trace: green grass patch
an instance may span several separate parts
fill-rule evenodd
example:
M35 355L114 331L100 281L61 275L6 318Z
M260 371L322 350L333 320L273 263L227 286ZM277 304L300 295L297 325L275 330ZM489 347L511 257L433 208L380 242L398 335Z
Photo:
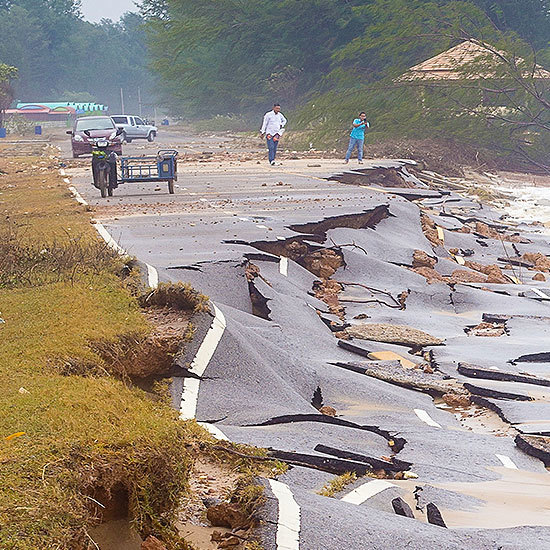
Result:
M318 493L323 496L332 497L341 492L347 486L357 480L357 476L355 472L348 472L336 477L329 481Z
M90 542L88 530L102 520L127 514L142 535L155 534L171 548L186 547L176 536L173 524L175 511L187 487L187 480L197 443L211 440L204 430L192 422L181 422L167 403L150 399L146 393L110 376L64 376L58 366L62 358L69 357L84 365L101 366L106 359L89 342L120 342L120 334L132 334L137 339L149 337L153 329L142 314L137 300L124 285L119 275L121 260L101 251L105 249L92 227L85 209L72 200L58 173L55 159L44 156L0 159L0 187L3 217L0 221L0 234L12 236L9 246L0 246L0 266L11 266L10 277L0 278L0 347L0 372L3 382L0 403L0 548L8 550L85 548ZM31 266L22 275L19 269L26 258Z
M140 304L144 307L152 306L163 307L170 307L176 309L190 310L194 312L204 312L209 311L208 297L198 292L188 283L177 282L175 283L160 283L157 288L139 297Z

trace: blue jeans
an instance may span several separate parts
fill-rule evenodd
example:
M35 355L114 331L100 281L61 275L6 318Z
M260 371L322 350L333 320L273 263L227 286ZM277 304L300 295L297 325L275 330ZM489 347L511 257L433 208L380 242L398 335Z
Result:
M270 163L274 161L276 156L277 149L279 141L272 138L266 138L267 142L268 151L268 155L269 161Z
M349 160L353 151L356 146L358 150L358 160L361 161L363 160L363 155L364 139L359 139L350 137L349 147L348 148L345 159L347 161Z

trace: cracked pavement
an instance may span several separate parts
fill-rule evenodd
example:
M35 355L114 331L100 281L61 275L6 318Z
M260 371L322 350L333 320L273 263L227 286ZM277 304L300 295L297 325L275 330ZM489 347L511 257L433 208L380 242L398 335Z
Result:
M299 549L420 548L528 549L550 547L550 517L547 513L550 475L541 460L517 448L516 435L550 435L549 356L532 356L528 362L517 362L523 356L549 352L550 283L531 280L535 271L498 261L532 252L550 256L549 236L539 226L504 226L497 212L455 192L429 189L406 171L409 188L379 185L355 170L343 178L326 179L344 170L341 161L290 160L275 168L251 159L232 163L214 160L181 162L175 196L150 184L121 185L110 199L100 199L85 172L74 169L72 183L92 207L95 215L125 250L158 269L160 281L185 281L209 296L224 315L226 326L200 383L195 418L213 424L231 441L261 446L299 459L280 480L288 485L301 511ZM330 499L316 493L343 468L363 473L364 468L390 482L386 488L355 505L341 498L374 478L363 476ZM441 346L348 337L348 326L371 323L411 327L444 342ZM265 549L277 549L277 502L266 484L268 500L262 534ZM327 278L338 283L338 314L314 290L316 281ZM505 280L497 284L461 261L465 259L485 265L499 265ZM443 281L431 281L414 264L415 251L424 252ZM452 381L471 402L457 405L444 390L433 389L439 380ZM427 504L437 505L449 529L427 524ZM391 504L399 496L414 510L415 519L395 515ZM403 161L366 161L363 170L408 167ZM503 328L493 337L470 331L486 320ZM421 214L433 220L440 241L431 242L422 227ZM195 341L201 343L213 319L206 314L199 320ZM181 402L182 379L174 379L174 406ZM334 408L336 418L320 414L318 387L323 405ZM499 231L499 236L482 234L477 222ZM326 254L339 256L336 264L326 264ZM397 372L391 381L376 373ZM404 369L403 358L418 368ZM457 283L457 270L467 273ZM188 365L197 349L189 349ZM522 239L501 238L519 233Z

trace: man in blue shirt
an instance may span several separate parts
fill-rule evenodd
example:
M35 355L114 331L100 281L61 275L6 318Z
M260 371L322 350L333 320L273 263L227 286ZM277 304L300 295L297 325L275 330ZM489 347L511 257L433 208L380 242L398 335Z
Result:
M366 119L366 112L361 112L358 118L354 119L352 125L353 127L351 132L349 145L344 162L347 164L355 147L357 147L358 153L358 160L359 164L363 164L363 157L364 137L365 129L370 126Z

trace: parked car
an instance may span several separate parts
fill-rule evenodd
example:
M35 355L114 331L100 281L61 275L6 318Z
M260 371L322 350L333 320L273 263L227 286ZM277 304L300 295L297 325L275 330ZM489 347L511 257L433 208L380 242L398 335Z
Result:
M146 139L150 142L153 142L157 134L157 127L153 125L150 125L143 121L140 117L132 115L113 115L111 116L117 127L123 130L122 138L128 143L135 139Z
M121 135L117 135L117 128L110 116L89 116L76 119L72 130L67 131L67 134L71 135L72 152L73 158L77 158L81 155L86 154L91 154L92 150L92 143L89 141L97 138L102 138L109 139L112 144L109 148L109 151L113 151L119 155L122 155L122 140Z

